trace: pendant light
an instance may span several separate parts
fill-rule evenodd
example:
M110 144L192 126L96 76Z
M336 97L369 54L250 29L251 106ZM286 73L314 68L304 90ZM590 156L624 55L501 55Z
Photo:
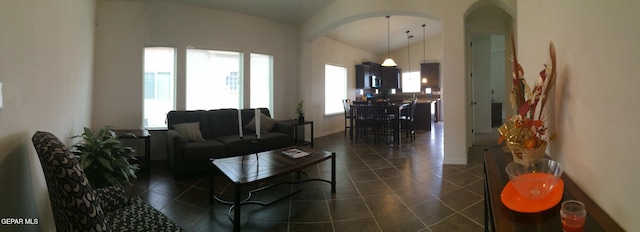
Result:
M389 20L390 16L386 16L388 23L388 55L387 60L386 58L382 64L382 66L388 67L393 66L397 66L397 64L391 59L390 54L390 37L389 26L390 28Z
M411 31L407 30L406 32L407 36L407 43L408 59L408 67L407 71L410 71L411 70L410 65L411 60L410 57L410 41L409 43L410 38L413 38L413 36L408 34Z
M422 24L423 32L423 63L427 64L426 63L426 35L425 28L426 24ZM427 84L428 80L425 75L424 77L422 77L421 81L423 84ZM426 90L425 91L426 93Z
M423 63L426 63L426 35L425 28L426 24L422 24L423 32Z

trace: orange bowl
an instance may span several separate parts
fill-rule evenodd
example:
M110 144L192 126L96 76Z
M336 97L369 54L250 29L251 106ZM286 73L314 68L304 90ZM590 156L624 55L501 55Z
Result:
M532 200L536 200L544 198L556 188L558 182L563 172L563 168L561 164L553 160L543 158L533 159L530 165L526 165L514 162L512 162L506 165L505 170L509 176L511 182L517 191L524 197Z

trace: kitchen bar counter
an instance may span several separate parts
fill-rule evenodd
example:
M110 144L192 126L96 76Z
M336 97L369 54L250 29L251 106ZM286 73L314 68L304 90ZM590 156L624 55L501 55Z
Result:
M415 118L414 123L415 129L418 130L431 131L431 125L434 120L435 114L435 103L437 99L433 99L422 100L418 99L415 110L414 115ZM403 101L403 103L409 103L412 101Z

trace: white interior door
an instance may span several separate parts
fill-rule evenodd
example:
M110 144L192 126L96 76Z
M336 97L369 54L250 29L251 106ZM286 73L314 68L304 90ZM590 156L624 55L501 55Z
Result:
M473 117L473 129L474 133L491 133L491 35L487 34L479 34L472 37L472 76L473 74L472 83L472 103Z

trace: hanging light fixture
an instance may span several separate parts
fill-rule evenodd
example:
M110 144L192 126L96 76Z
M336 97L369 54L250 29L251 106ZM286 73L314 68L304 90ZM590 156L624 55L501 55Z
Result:
M390 37L389 26L390 28L389 20L390 16L386 16L388 23L388 55L387 60L386 58L382 64L382 66L388 67L391 66L397 66L397 64L391 59L390 54Z
M410 71L411 70L410 65L411 60L410 57L410 41L409 43L410 38L413 38L413 36L408 34L411 31L407 30L406 32L407 36L407 43L408 59L408 67L407 71Z
M422 24L423 32L423 63L426 63L426 33L425 28L426 24Z
M423 32L423 63L426 63L426 35L425 28L426 24L422 24ZM424 76L421 81L424 85L425 84L429 81L428 80L425 75L425 78ZM429 90L430 92L430 89Z

